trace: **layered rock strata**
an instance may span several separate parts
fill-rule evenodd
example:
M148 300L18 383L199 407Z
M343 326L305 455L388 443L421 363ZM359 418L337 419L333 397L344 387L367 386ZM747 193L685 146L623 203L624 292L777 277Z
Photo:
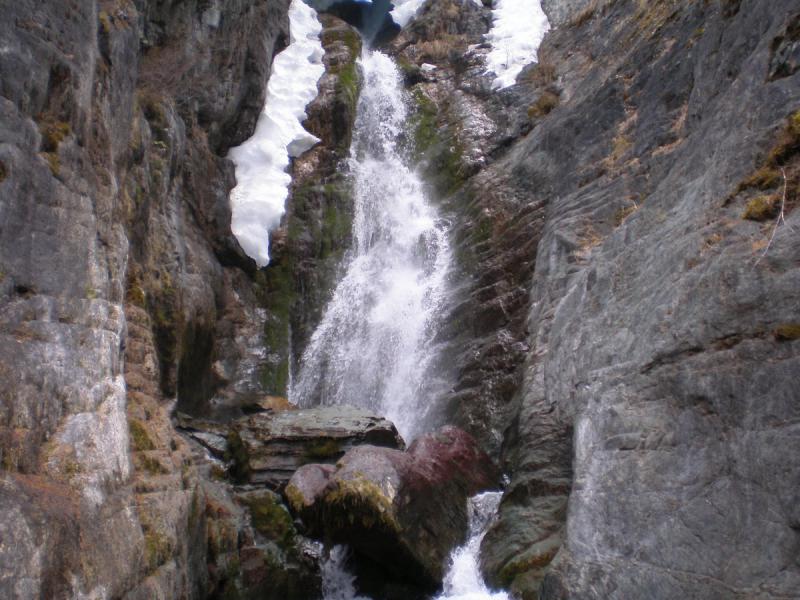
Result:
M230 463L230 474L238 483L265 486L276 491L282 490L297 469L309 463L334 463L357 445L369 445L403 450L405 444L394 425L387 420L364 411L347 407L324 407L312 409L280 411L274 414L262 413L223 424L182 417L178 419L178 427L209 450L214 457Z

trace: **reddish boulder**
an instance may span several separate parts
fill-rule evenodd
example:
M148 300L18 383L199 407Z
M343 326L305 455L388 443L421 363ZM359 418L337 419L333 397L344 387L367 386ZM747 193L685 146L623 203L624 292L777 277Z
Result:
M413 582L421 589L434 591L440 587L451 550L464 541L468 524L467 505L469 497L496 485L498 474L492 462L469 434L452 426L420 437L407 451L370 446L360 446L349 451L334 468L309 465L298 469L285 490L291 507L313 534L331 542L350 546L357 560L362 557L385 572L389 578Z

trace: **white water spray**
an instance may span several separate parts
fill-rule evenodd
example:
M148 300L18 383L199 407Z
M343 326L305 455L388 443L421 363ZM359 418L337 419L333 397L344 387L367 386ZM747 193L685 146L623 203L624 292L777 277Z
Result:
M369 409L392 420L407 440L419 432L438 384L432 365L437 352L433 342L446 293L447 277L452 259L447 237L447 225L427 200L419 176L408 167L400 147L408 111L398 68L390 58L378 52L366 53L359 61L366 79L360 99L350 163L355 199L354 244L347 260L347 267L302 358L299 371L290 393L292 401L302 406L349 404Z
M508 594L504 592L492 592L487 588L480 575L479 560L480 546L484 536L496 513L502 496L502 492L488 492L475 496L470 500L469 513L470 522L469 539L465 545L455 550L451 556L451 564L444 581L444 589L442 595L438 596L436 600L509 600Z

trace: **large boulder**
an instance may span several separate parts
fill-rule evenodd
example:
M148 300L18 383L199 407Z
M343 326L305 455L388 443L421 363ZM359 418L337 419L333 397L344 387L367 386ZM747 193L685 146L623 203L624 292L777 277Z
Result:
M491 461L468 433L453 427L446 427L414 441L407 452L370 446L361 446L350 451L333 467L329 465L307 465L296 472L285 489L291 508L303 521L311 533L332 543L346 544L353 549L356 563L367 561L384 575L384 579L411 582L420 590L431 592L440 588L451 550L464 541L468 524L467 503L469 497L496 484L497 472Z
M212 455L230 463L229 473L237 483L263 485L275 490L282 489L295 471L303 465L315 463L334 463L350 449L362 444L391 448L402 449L406 446L391 421L362 410L344 406L264 412L245 417L226 425L180 416L176 424L191 437L207 448Z

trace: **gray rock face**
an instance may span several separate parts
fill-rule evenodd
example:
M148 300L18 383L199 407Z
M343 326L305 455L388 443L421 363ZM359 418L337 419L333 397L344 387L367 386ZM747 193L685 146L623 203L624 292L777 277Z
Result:
M800 107L797 74L769 80L772 49L784 44L797 6L790 2L726 3L720 6L678 2L642 6L623 2L598 7L585 22L556 30L546 41L542 55L554 69L561 102L493 168L531 184L529 201L547 203L531 290L531 344L514 430L506 442L513 478L501 508L501 519L484 541L484 564L493 582L511 586L523 597L534 597L541 579L544 598L795 598L800 585L797 551L798 448L796 375L800 370L798 341L781 341L781 327L798 321L798 247L793 237L798 215L791 211L764 255L775 221L759 224L741 218L755 192L735 194L738 184L760 167L787 127L786 118ZM786 158L790 198L795 163Z
M798 12L792 2L577 2L543 1L554 28L540 50L540 63L524 70L516 87L489 96L479 68L480 46L466 52L455 23L436 13L457 2L429 3L392 49L414 66L432 46L424 32L448 31L452 52L439 52L432 74L409 69L408 83L424 95L420 112L442 130L423 154L423 163L453 214L462 275L462 302L454 311L447 331L460 381L444 417L465 425L491 449L500 449L512 477L495 524L483 543L483 567L490 582L524 598L796 598L800 573L796 559L798 487L795 374L800 370L798 340L796 212L798 172L796 116L800 103L796 58ZM784 192L786 224L775 225Z
M256 414L224 425L185 418L178 419L178 425L218 458L235 461L232 469L240 482L282 490L297 469L309 463L334 463L353 447L365 444L401 450L406 446L393 424L387 420L359 409L339 406Z
M214 1L210 2L2 2L0 70L0 391L0 453L4 530L0 552L0 597L103 598L201 597L213 591L221 577L209 573L201 474L189 447L170 427L169 414L175 396L182 405L207 400L221 383L212 376L212 357L253 355L253 336L261 352L261 337L240 333L260 330L250 266L230 236L227 194L233 182L232 166L223 157L228 147L250 135L263 101L272 55L287 36L287 2ZM256 367L231 379L259 381ZM230 298L244 299L237 308Z

